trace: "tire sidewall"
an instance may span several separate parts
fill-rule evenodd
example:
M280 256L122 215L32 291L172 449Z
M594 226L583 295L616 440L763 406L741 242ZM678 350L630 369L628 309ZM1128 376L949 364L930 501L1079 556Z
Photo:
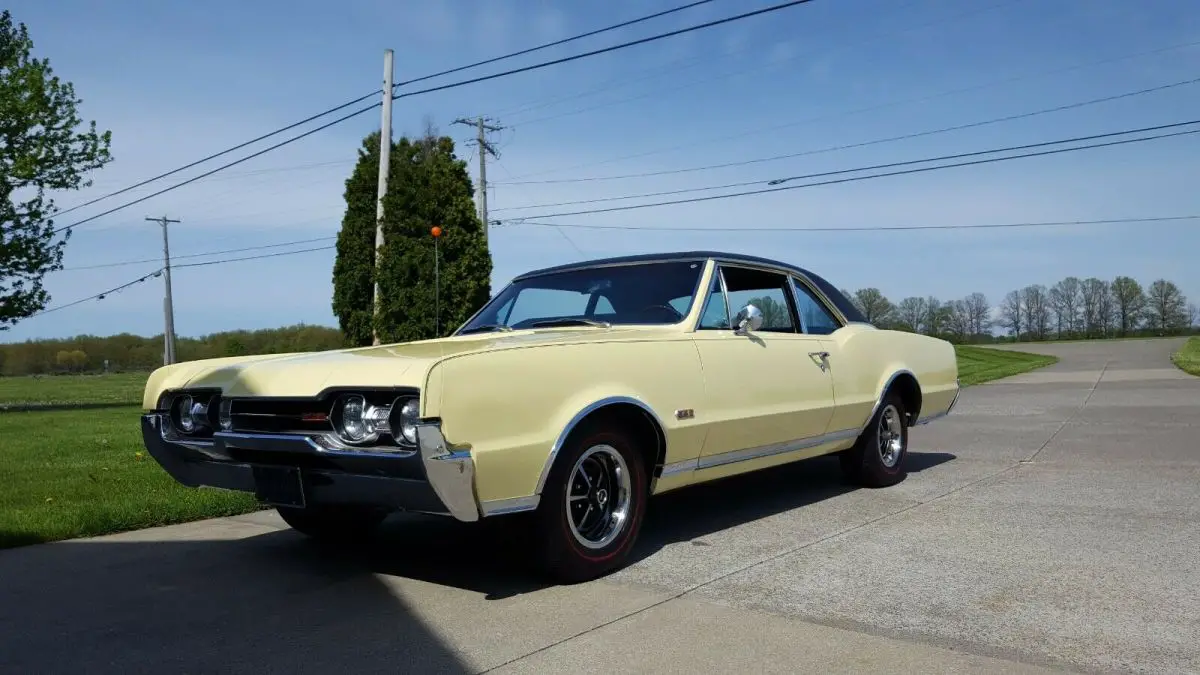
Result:
M645 464L638 450L627 435L618 431L591 428L574 435L556 459L542 494L538 510L543 549L543 561L554 575L565 580L582 580L600 575L620 565L633 548L643 522L648 491ZM622 531L612 542L600 549L587 548L577 541L571 530L566 500L571 472L577 460L589 449L597 445L609 445L621 455L629 471L631 486L629 517Z
M868 438L869 442L863 451L867 453L867 465L873 471L890 478L896 478L902 476L904 472L904 467L908 454L909 428L906 422L906 411L900 396L893 392L889 394L871 422L872 426ZM884 463L879 451L879 441L880 425L885 409L890 405L895 408L901 420L901 436L902 446L899 457L893 466L889 467Z

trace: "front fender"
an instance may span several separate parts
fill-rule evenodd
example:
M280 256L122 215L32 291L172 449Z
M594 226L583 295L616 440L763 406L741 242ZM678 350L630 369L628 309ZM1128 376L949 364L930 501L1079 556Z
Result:
M692 420L677 421L671 411L690 406L690 398L704 387L698 357L689 340L661 340L549 345L472 354L446 359L433 368L427 380L424 416L439 417L448 442L469 449L477 466L476 489L481 502L505 501L536 496L558 450L570 429L600 406L618 402L631 403L650 411L661 425L670 462L698 454L702 433Z

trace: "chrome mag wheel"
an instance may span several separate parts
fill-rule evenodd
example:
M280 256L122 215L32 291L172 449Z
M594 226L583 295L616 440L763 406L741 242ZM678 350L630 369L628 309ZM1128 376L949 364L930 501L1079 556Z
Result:
M580 544L591 549L600 549L613 542L626 526L632 497L632 489L630 471L623 456L613 446L602 444L587 449L575 463L571 471L566 496L567 518L573 535Z
M888 404L883 410L879 418L878 435L878 449L881 461L889 469L894 467L900 459L903 449L903 425L899 411L894 405Z

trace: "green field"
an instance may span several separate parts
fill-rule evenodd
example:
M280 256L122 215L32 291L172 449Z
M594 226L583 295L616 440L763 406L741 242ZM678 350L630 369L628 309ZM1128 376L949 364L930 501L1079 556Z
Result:
M189 489L175 483L143 449L137 416L146 374L0 378L0 405L13 403L98 404L133 404L101 409L22 412L0 412L0 548L116 532L248 512L260 508L251 496L223 491ZM1028 371L1054 362L1055 358L973 347L957 347L962 383L973 384Z
M140 405L143 391L149 372L99 375L63 375L0 377L0 405L50 405L59 406L85 404L111 404Z
M1058 361L1057 357L1034 354L1017 351L1001 350L959 345L955 347L958 359L959 378L962 385L974 385L1027 372L1053 364Z
M141 442L137 406L83 411L21 412L0 413L0 548L128 530L246 512L258 508L253 498L239 493L189 489L177 484L145 452Z
M1200 337L1190 337L1180 349L1172 355L1172 362L1179 368L1192 375L1200 376Z

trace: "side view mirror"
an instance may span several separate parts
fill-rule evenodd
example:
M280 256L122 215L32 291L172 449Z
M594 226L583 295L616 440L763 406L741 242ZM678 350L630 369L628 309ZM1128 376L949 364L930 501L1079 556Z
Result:
M745 335L751 332L759 330L763 323L764 318L761 310L752 304L747 304L738 313L735 318L735 334L740 335Z

